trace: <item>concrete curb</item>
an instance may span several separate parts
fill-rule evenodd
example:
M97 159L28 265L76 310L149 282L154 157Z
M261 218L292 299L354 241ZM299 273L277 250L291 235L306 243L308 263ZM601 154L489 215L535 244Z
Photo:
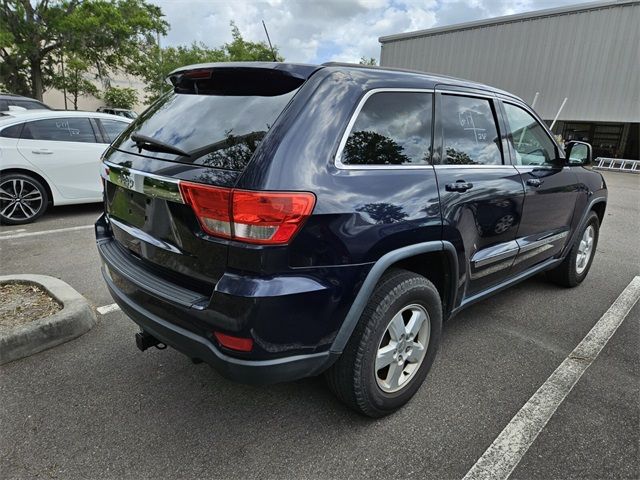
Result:
M86 299L70 286L57 278L42 275L17 274L13 275L0 276L0 283L23 283L37 285L45 289L48 293L62 304L63 308L55 314L32 322L28 324L16 327L6 334L0 334L0 365L37 353L78 337L90 330L97 322L95 314Z

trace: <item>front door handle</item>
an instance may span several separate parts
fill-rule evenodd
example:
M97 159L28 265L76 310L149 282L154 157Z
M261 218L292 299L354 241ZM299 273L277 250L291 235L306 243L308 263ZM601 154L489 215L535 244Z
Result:
M470 189L473 188L473 184L468 182L466 182L463 180L459 180L454 183L446 184L445 187L446 191L453 192L465 192Z
M527 185L535 187L538 187L542 185L543 182L544 181L536 178L531 178L526 181Z
M54 152L48 149L38 149L36 150L32 150L32 153L37 154L42 154L46 155L51 154Z

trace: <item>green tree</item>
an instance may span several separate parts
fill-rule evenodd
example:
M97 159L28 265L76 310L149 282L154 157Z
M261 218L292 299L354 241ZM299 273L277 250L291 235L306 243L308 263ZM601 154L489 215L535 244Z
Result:
M372 57L368 58L368 59L363 56L362 56L358 63L361 65L374 66L378 65L377 64L376 59Z
M144 80L146 84L145 90L147 93L146 99L147 103L151 103L170 88L165 79L170 72L178 67L191 64L224 61L224 55L222 51L218 49L210 49L203 44L195 42L189 46L168 47L160 49L154 44L147 49L147 54L144 60L139 63L135 68L135 74Z
M78 110L78 101L80 96L91 96L98 97L99 91L97 87L92 81L88 79L90 64L86 61L77 57L70 57L65 60L63 67L61 62L60 73L52 77L52 86L64 92L71 101L75 110ZM62 68L64 68L64 76L62 73Z
M138 95L135 89L131 88L110 87L104 92L103 99L107 105L114 108L133 109L138 100Z
M452 164L471 165L476 163L471 158L468 154L462 151L449 147L448 146L446 150L447 162L448 164Z
M395 165L410 163L410 158L403 153L404 148L392 139L388 137L372 131L359 131L351 133L347 141L344 150L345 161L350 164L357 165L368 165L372 164Z
M170 88L165 79L168 74L177 68L191 64L215 62L242 61L273 61L273 54L269 46L264 42L251 42L244 39L235 23L231 22L232 41L217 48L210 48L202 43L193 43L188 46L167 47L159 49L157 45L147 45L146 54L143 60L135 68L135 73L146 82L147 102L151 103ZM278 61L284 61L283 57L278 54L278 48L274 47L275 56Z
M59 70L53 67L62 54L84 60L97 70L99 76L106 77L111 72L118 70L130 71L131 66L139 62L142 51L141 46L153 42L156 33L166 33L168 25L164 19L160 8L141 0L43 0L35 2L31 0L3 0L0 7L0 23L2 27L0 35L0 82L16 93L28 94L41 100L44 91L53 84Z
M238 28L233 21L230 23L232 34L232 42L226 44L222 47L225 57L225 61L284 61L283 57L279 55L278 48L274 46L273 53L270 48L264 41L256 42L245 41Z

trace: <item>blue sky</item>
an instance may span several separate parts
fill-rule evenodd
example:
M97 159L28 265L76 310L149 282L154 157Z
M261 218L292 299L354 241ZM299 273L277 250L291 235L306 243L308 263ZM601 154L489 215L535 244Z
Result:
M329 61L357 61L361 56L379 59L380 49L377 39L381 36L530 11L581 3L574 0L476 0L470 1L448 0L326 0L322 1L288 0L221 1L217 0L153 0L157 5L161 6L171 26L170 32L162 41L164 45L190 44L194 41L202 42L211 47L215 47L231 40L229 22L235 21L245 38L252 41L265 40L261 19L266 21L273 44L277 45L287 61L318 63Z

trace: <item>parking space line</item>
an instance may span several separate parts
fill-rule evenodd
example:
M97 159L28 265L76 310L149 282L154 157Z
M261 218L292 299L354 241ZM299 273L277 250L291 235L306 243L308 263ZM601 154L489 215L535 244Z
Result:
M520 410L468 472L463 480L493 479L504 480L508 478L549 420L587 369L593 362L640 298L640 276L636 276L584 338Z
M0 232L0 236L1 235L12 233L24 232L27 230L25 229L14 229L12 230L4 230Z
M115 303L112 304L103 306L96 308L97 312L103 315L116 311L120 310L120 307Z
M34 232L19 233L8 235L3 234L7 232L0 232L0 240L21 238L34 236L73 231L90 229L94 228L94 225L83 225L85 226L68 227L64 228L47 230Z

